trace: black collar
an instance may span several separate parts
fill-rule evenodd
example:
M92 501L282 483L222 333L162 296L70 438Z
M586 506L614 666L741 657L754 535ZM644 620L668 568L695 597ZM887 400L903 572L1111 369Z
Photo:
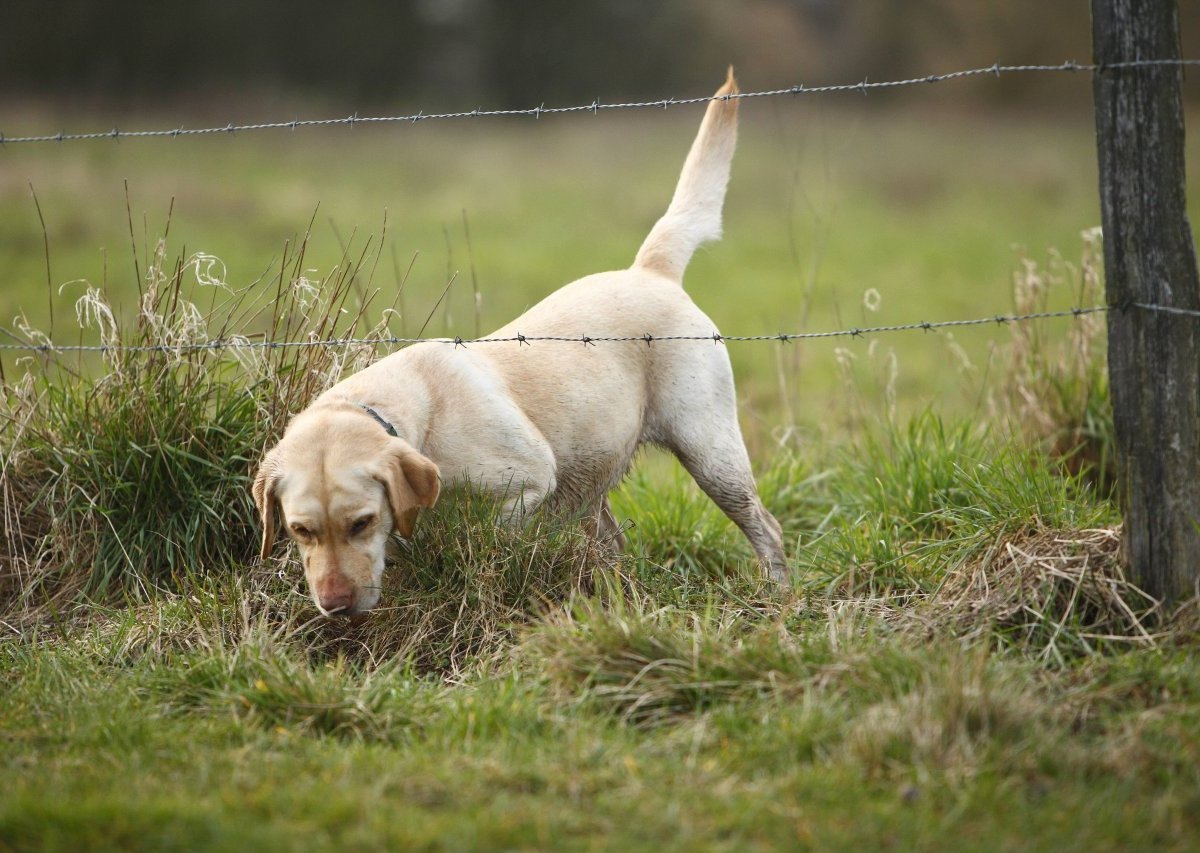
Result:
M388 434L394 437L398 437L397 432L393 425L382 417L379 413L369 406L363 403L355 403L382 427L383 427Z

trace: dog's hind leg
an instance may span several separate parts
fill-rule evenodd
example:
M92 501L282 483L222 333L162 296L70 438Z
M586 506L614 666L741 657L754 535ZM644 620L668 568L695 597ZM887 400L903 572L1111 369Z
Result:
M768 577L778 584L787 580L788 570L782 544L782 532L780 524L764 506L758 494L745 450L738 442L735 446L727 446L719 450L711 444L701 446L699 450L677 450L676 455L701 488L714 502L745 534ZM719 458L713 453L725 454ZM740 452L740 458L734 455Z
M671 416L658 424L656 440L674 453L699 486L745 534L768 577L777 584L787 581L788 571L783 549L781 525L763 505L758 494L749 459L738 424L731 371L726 359L722 365L715 354L708 370L691 373L687 382L678 382L669 387L682 390L668 393Z

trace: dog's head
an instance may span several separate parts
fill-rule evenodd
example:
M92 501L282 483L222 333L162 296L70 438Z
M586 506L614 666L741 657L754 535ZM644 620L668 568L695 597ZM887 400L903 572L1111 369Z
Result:
M287 535L299 546L311 595L324 615L348 615L371 609L379 602L387 539L393 531L410 538L420 508L433 506L441 489L437 466L402 439L392 436L364 410L351 406L310 410L296 417L283 438L263 459L253 485L253 496L263 524L262 559L268 558L276 536L275 506L279 507Z

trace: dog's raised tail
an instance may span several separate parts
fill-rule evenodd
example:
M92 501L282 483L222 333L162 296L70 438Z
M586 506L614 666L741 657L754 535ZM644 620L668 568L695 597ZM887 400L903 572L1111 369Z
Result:
M633 266L655 272L681 283L684 271L698 245L721 237L722 209L736 143L738 99L729 96L739 93L731 66L725 84L714 94L686 160L672 200L666 212L657 222L638 251Z

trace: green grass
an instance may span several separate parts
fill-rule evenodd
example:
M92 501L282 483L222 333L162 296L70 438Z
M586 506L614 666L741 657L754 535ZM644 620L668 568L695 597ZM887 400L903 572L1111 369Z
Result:
M5 361L0 450L0 757L0 849L551 848L1194 848L1200 838L1200 610L1193 601L1172 614L1153 607L1119 568L1119 515L1110 497L1111 418L1102 369L1102 327L1060 322L1013 330L798 345L730 345L763 499L782 523L795 577L787 590L767 587L743 539L670 459L650 452L612 498L631 545L622 558L601 552L570 520L539 518L523 529L496 526L494 503L469 491L450 493L389 565L380 610L353 620L319 619L292 554L260 564L247 483L262 449L314 392L374 353L309 350ZM143 344L262 332L294 338L335 329L370 332L419 249L390 331L417 331L454 268L464 271L428 331L474 334L470 266L475 266L484 331L573 276L625 263L667 198L694 123L683 113L600 122L431 127L13 150L0 185L0 259L12 273L0 307L50 329L40 231L21 172L33 179L49 226L52 279L108 285L85 304L116 322L77 329L72 283L55 303L54 337ZM1096 222L1088 127L1065 120L970 127L960 116L872 117L750 104L727 212L727 239L698 256L687 283L728 333L993 314L1017 306L1065 305L1099 267L1079 233ZM185 262L197 250L223 258L227 286L201 282ZM134 251L121 183L130 179ZM385 250L376 258L383 207L389 208ZM862 302L870 286L883 296L877 313Z
M0 837L15 849L101 847L167 848L404 846L571 847L865 845L944 846L964 837L981 846L1187 847L1197 836L1200 675L1192 645L1168 645L1080 659L1065 668L1046 669L1013 650L940 632L930 639L921 620L884 620L847 600L738 604L715 592L707 608L663 606L640 584L635 597L583 598L496 644L491 664L448 681L416 672L401 659L374 660L379 646L347 647L340 656L312 658L312 638L262 619L236 629L250 595L165 601L138 611L94 617L89 628L31 636L0 649L6 795L0 806Z
M679 480L648 502L649 485L635 480L622 488L615 503L633 516L632 555L615 561L591 553L572 525L498 529L486 500L463 493L426 519L414 544L389 571L382 610L352 622L317 619L293 563L192 575L182 589L114 608L81 602L32 618L0 644L0 761L9 779L0 809L0 838L16 849L107 847L159 848L409 846L565 847L942 846L964 837L981 846L1188 847L1200 834L1200 670L1189 610L1144 634L1120 615L1132 596L1100 603L1082 619L1083 577L1064 595L1037 598L1038 616L1021 621L969 586L982 575L992 590L1003 590L1019 567L989 552L1006 540L1059 570L1037 576L1055 583L1082 544L1058 547L1055 539L1116 520L1110 503L1041 454L926 416L903 429L780 459L763 473L764 492L788 530L801 538L796 588L785 595L766 589L728 524L708 515ZM1119 577L1110 553L1092 551L1090 576L1110 585ZM893 563L879 564L871 542L887 540ZM1010 531L1053 531L1041 540L1004 538ZM787 494L786 484L803 485L803 501ZM1101 620L1107 640L1089 642Z

